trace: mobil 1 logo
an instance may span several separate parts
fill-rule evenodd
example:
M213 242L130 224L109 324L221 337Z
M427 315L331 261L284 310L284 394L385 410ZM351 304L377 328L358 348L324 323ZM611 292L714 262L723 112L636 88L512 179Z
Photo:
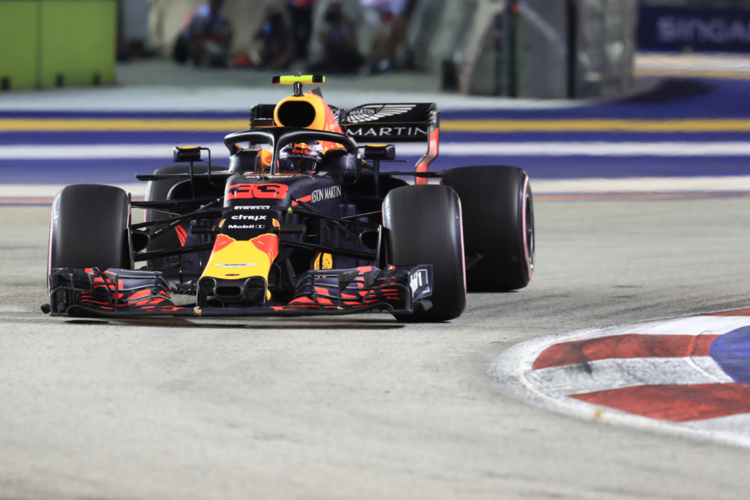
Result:
M235 207L235 210L226 215L224 224L227 232L234 230L261 230L272 227L272 223L273 217L271 212L262 212L254 210L250 211L242 210L246 207Z

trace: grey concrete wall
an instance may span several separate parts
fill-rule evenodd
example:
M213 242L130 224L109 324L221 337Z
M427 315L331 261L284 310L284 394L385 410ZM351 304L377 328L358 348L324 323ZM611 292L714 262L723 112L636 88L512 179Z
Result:
M122 28L122 37L124 42L142 42L144 46L148 46L148 21L150 6L149 0L124 0L121 2Z
M578 46L577 63L577 88L576 95L580 97L605 96L615 95L631 88L633 84L633 59L636 48L635 34L637 23L637 0L577 0L578 10L579 28L577 40Z
M568 54L567 41L566 4L565 0L526 0L519 5L522 22L519 35L520 40L519 55L519 97L532 98L566 98L568 94Z
M436 73L440 71L442 61L448 59L460 64L474 26L477 7L481 0L421 0L418 4L410 24L407 42L414 55L418 69Z
M460 67L459 76L459 89L462 93L476 95L495 95L497 88L497 80L499 76L497 70L497 50L495 26L496 17L503 14L505 7L505 2L496 0L480 0L477 4L473 17L472 27L463 46L463 56Z
M314 14L314 25L309 47L309 56L312 61L321 56L323 51L323 47L319 40L321 28L323 24L323 16L331 2L337 2L341 4L345 13L355 24L357 29L359 49L363 54L367 52L370 44L370 39L372 32L371 26L366 22L360 0L319 0L316 6Z
M606 97L626 91L633 86L632 66L635 49L635 34L637 22L637 0L573 0L576 24L574 67L569 66L569 49L568 2L564 0L523 0L519 2L520 24L517 39L518 46L516 67L518 96L533 98L567 98L570 92L577 97ZM498 61L496 39L503 36L493 19L505 13L505 2L497 0L479 0L475 10L470 36L460 51L460 91L470 94L495 95L502 86L497 82L501 75L497 67L513 62ZM572 90L568 83L571 69L574 75Z

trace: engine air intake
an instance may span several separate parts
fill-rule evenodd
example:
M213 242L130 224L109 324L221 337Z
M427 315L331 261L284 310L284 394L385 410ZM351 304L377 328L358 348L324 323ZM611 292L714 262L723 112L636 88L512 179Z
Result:
M305 128L310 127L315 122L317 115L315 107L308 100L286 100L279 104L276 110L276 117L278 122L281 126Z

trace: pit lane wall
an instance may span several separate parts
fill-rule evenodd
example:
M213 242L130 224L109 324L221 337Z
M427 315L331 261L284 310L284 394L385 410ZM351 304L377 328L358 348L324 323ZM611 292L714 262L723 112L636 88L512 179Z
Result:
M637 0L421 0L411 22L408 42L423 70L442 73L445 81L445 72L455 71L456 84L462 93L478 95L499 95L534 98L582 98L612 96L629 90L633 85L633 62L637 21Z
M0 4L0 89L5 90L75 85L103 85L115 83L115 72L117 9L117 0L2 0Z

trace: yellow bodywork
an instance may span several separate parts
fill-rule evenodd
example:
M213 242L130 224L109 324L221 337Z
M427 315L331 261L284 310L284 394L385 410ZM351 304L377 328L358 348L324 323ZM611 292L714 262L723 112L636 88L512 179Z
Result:
M325 83L325 76L318 76L319 80L316 81L316 75L302 75L300 76L284 76L274 77L273 84L292 84L297 83L306 84L321 83Z
M246 241L236 240L226 235L219 235L214 245L214 249L201 277L212 277L226 280L243 279L254 277L261 277L267 280L271 266L278 254L278 235L267 233Z
M315 270L329 270L333 268L333 264L332 255L328 253L318 253L314 259L313 268Z
M282 127L286 125L279 120L279 110L286 102L305 102L312 106L315 112L315 118L312 123L304 128L315 130L327 130L327 112L331 113L324 101L316 95L310 93L299 96L290 96L280 101L276 106L274 112L274 121L276 126Z

